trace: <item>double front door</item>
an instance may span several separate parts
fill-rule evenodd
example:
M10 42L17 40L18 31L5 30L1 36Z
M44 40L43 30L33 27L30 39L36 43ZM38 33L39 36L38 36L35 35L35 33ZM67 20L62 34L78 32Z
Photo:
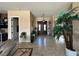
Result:
M38 26L38 35L47 35L47 21L39 21L37 22Z

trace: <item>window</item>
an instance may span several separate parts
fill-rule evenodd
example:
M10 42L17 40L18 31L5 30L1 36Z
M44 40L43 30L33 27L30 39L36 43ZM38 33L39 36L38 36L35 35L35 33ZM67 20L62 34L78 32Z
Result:
M46 24L44 24L44 31L46 31Z
M39 24L39 31L41 31L41 24Z

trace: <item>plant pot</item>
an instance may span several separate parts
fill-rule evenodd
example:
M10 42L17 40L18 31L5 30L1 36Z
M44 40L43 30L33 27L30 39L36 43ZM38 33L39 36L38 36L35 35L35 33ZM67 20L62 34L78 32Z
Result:
M65 50L66 56L77 56L77 51L68 49L66 48Z
M22 38L20 38L19 42L26 42L26 39Z

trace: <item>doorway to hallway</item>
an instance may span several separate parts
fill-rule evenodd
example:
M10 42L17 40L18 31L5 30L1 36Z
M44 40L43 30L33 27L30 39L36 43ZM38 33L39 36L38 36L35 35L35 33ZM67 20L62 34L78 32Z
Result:
M47 35L47 21L37 21L38 27L37 26L38 35Z
M13 39L17 41L19 41L19 17L11 17L11 35L12 39Z

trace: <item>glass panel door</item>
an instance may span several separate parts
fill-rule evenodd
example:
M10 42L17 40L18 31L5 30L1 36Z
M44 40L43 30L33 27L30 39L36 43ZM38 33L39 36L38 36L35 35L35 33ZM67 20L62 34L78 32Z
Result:
M39 24L39 31L41 31L41 24Z
M46 24L44 24L44 31L46 31Z

